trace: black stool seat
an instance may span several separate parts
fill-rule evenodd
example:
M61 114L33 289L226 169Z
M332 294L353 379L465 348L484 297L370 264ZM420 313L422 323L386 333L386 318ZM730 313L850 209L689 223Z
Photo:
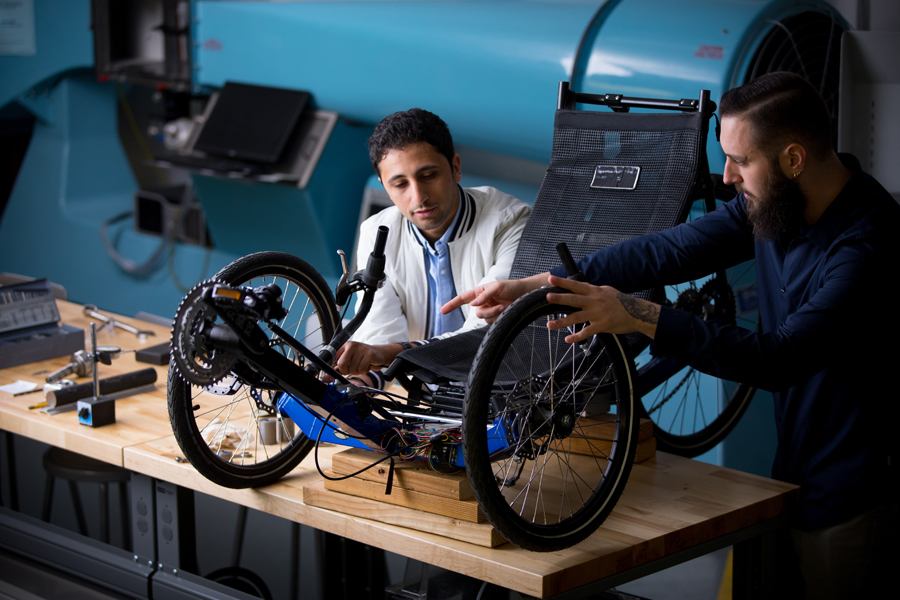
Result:
M119 489L122 533L125 547L130 548L130 535L126 484L130 479L130 472L125 469L63 449L52 447L44 453L43 464L47 475L42 516L42 521L49 522L51 511L55 478L68 480L80 533L87 536L87 530L83 508L76 482L95 483L99 484L99 513L101 532L100 539L105 543L109 543L108 500L108 483L119 483Z

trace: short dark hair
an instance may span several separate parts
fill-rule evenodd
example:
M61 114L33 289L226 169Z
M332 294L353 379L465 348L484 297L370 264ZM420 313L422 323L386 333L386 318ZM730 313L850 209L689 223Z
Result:
M818 91L801 75L788 72L774 72L759 77L739 87L729 90L722 97L719 105L720 117L736 117L749 119L754 138L753 143L768 156L774 156L790 143L801 143L813 157L825 158L832 150L832 127L831 116L824 100Z
M369 157L376 172L380 176L379 165L390 150L400 150L411 144L424 141L436 148L439 153L445 156L452 167L455 152L452 137L446 123L437 115L419 108L413 108L406 111L397 112L385 118L376 126L372 135L368 140Z

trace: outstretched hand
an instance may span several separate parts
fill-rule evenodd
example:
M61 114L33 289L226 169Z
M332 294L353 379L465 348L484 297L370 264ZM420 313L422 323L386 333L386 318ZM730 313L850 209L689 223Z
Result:
M338 348L335 358L335 369L340 373L346 375L362 375L371 370L379 370L387 367L403 348L398 344L372 345L351 341Z
M546 284L549 273L543 273L525 279L496 281L478 286L458 295L447 303L441 309L441 314L447 314L464 305L469 304L476 309L476 316L492 324L506 307L523 295Z
M562 329L579 323L591 323L578 332L567 336L565 340L570 343L580 342L597 333L625 334L637 331L654 338L659 315L659 305L630 296L608 286L597 286L554 276L549 276L549 283L554 286L568 290L569 294L547 293L547 302L578 308L579 310L562 318L548 322L548 328L552 330Z

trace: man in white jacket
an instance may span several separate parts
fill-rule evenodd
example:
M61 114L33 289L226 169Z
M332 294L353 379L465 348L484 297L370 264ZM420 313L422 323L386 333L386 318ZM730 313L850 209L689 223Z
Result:
M461 177L461 162L446 124L437 116L420 108L390 115L377 125L368 143L372 164L394 205L367 219L360 229L358 264L365 264L379 226L384 225L390 229L386 247L385 286L376 293L371 311L351 341L344 345L337 354L336 369L358 383L383 388L384 382L379 369L388 366L403 349L485 324L467 305L448 315L441 315L440 306L460 292L478 285L508 277L521 234L531 209L519 200L490 187L464 189L458 185Z

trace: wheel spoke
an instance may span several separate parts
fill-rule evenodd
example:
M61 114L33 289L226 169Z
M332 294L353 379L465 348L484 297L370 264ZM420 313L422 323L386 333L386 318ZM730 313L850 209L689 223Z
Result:
M230 487L246 487L272 481L293 468L311 448L311 442L286 417L278 414L275 401L280 391L272 389L272 382L255 380L258 388L251 382L239 380L237 373L250 372L245 366L242 370L234 367L231 376L235 378L230 391L227 384L209 390L188 385L178 375L169 378L169 411L176 437L185 455L200 472L217 483ZM279 326L300 343L313 350L330 338L339 319L330 290L320 275L300 259L281 253L267 252L248 256L236 261L218 273L215 279L233 286L255 289L271 284L277 285L282 292L279 302L287 314L277 321ZM305 366L305 358L280 339L263 320L257 323L269 340L271 348L298 366ZM197 313L199 319L208 313Z
M530 548L564 547L583 537L603 521L598 511L608 512L614 505L606 500L619 494L624 483L621 473L630 468L625 459L636 443L633 425L630 384L623 384L622 375L627 372L622 346L608 335L591 344L568 344L564 337L576 333L581 327L550 331L546 321L561 318L571 309L547 305L545 290L535 293L523 309L508 308L485 336L479 355L493 359L477 360L472 372L463 421L464 439L469 439L476 429L495 428L499 439L486 440L494 447L500 445L493 462L475 454L477 443L464 444L467 468L479 501L492 523L510 540ZM493 494L481 488L481 481L496 481ZM610 343L616 344L618 355L609 354ZM591 420L581 414L594 414Z
M727 434L747 405L752 395L751 387L734 385L725 393L721 380L684 366L652 390L644 390L643 403L645 413L655 422L658 447L662 450L690 457L696 456L711 448ZM724 268L720 274L665 287L666 300L676 308L687 311L706 321L713 321L726 325L733 324L752 331L756 328L757 315L754 307L742 305L753 300L753 294L745 294L736 299L734 290L754 284L755 263L751 260ZM691 218L703 215L705 204L702 200L695 202L690 212ZM635 358L635 362L645 365L651 363L649 350L645 350ZM658 374L652 379L658 381Z

